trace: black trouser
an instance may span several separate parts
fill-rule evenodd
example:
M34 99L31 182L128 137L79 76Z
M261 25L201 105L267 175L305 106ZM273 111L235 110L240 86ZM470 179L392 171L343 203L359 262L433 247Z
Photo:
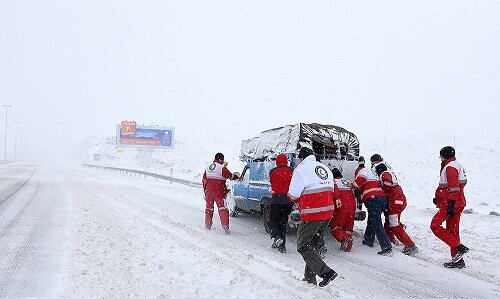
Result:
M331 270L321 258L317 250L319 242L323 235L323 234L328 227L331 219L318 221L305 221L300 223L297 232L297 250L302 256L306 263L304 277L309 280L315 279L316 275L321 276Z
M269 229L270 227L271 233L270 231L271 238L280 237L285 243L286 239L286 229L289 213L290 215L293 205L294 204L275 204L271 204L270 215L268 223Z

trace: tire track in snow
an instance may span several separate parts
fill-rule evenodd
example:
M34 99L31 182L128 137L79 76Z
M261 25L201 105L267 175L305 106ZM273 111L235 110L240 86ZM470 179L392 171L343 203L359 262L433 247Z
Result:
M131 215L141 222L146 223L179 242L183 243L190 248L196 248L195 252L201 252L213 256L213 259L227 265L241 273L253 281L258 281L267 288L275 289L280 288L282 293L288 297L295 298L309 297L317 295L326 296L339 295L329 288L322 289L308 285L301 281L302 274L295 269L287 265L280 265L277 263L271 263L257 254L252 252L242 252L241 248L225 244L222 253L219 249L222 245L220 240L214 239L212 234L202 229L197 229L185 224L180 223L170 220L167 216L156 209L137 200L129 196L125 196L99 182L95 178L91 178L100 188L90 187L84 188L93 191L97 197L112 204L120 210ZM269 272L274 272L272 277L281 283L271 283L264 279L261 275L269 276ZM221 236L224 238L232 238L229 236ZM309 293L310 291L316 294L314 295ZM234 262L241 261L241 263Z
M6 239L12 240L9 235L15 234L15 239L16 241L11 247L5 246L0 253L3 267L0 279L0 297L8 289L12 279L21 264L26 260L25 255L31 246L38 228L38 224L43 211L41 210L35 211L34 215L26 215L27 210L32 206L33 201L37 194L39 189L39 181L37 180L34 190L24 203L21 208L13 217L6 221L0 231L0 243L4 245L9 245ZM12 232L18 223L26 219L28 216L30 226L28 230L22 230L21 234ZM29 180L31 180L33 173L28 180L22 184L25 186ZM22 196L13 196L12 199L17 199ZM10 207L14 206L13 202ZM19 188L16 192L20 190Z
M1 208L0 217L1 217L4 212L8 207L9 199L19 191L31 178L35 172L35 170L32 170L28 175L27 177L18 179L12 179L12 182L5 187L3 187L0 191L0 210Z
M470 292L462 287L455 291L449 288L445 289L437 282L431 280L432 277L426 278L421 275L415 281L415 276L411 273L395 269L396 265L388 265L388 268L375 266L368 261L351 256L344 256L339 260L333 262L334 268L338 266L342 266L346 269L356 269L356 272L363 273L363 276L367 276L369 281L373 284L381 283L388 292L403 297L418 297L422 296L433 297L448 297L450 296L461 297L465 296L482 298L480 294ZM123 208L131 210L137 217L147 219L148 217L137 214L136 209L133 209L128 202L133 201L135 205L140 205L144 209L151 210L145 214L156 214L155 218L161 218L160 222L153 225L163 226L162 221L175 226L180 230L184 230L189 234L202 233L207 234L204 230L171 220L153 207L135 199L135 198L128 196L123 199L125 203L116 203ZM441 274L445 274L443 269L437 269L435 261L418 257L419 260L424 262L418 265L426 268L435 267ZM459 279L459 275L465 275L475 279L482 280L471 273L459 273L451 272ZM341 284L333 285L340 290L344 290L348 294L353 294L353 292ZM141 189L133 188L137 191L147 193L149 197L159 196ZM279 269L267 261L263 262L265 267ZM236 247L228 247L232 252L239 251L241 247ZM231 257L243 260L241 256L233 256ZM260 257L252 252L254 259ZM289 268L282 271L294 271ZM114 196L115 201L121 199ZM341 272L339 278L343 278ZM109 196L113 198L112 192ZM490 283L490 281L484 280L483 281ZM202 242L207 242L204 238ZM361 293L366 295L366 291ZM393 282L396 278L397 283Z
M35 185L31 195L28 195L27 200L25 200L23 204L17 212L13 215L5 215L8 210L17 208L13 206L18 202L12 202L3 212L0 216L0 242L4 236L12 229L30 206L37 194L39 189L40 183L41 182L37 181L36 185ZM23 187L27 185L28 181L33 177L31 175L30 178L24 182L23 182L21 187L15 192L17 193Z

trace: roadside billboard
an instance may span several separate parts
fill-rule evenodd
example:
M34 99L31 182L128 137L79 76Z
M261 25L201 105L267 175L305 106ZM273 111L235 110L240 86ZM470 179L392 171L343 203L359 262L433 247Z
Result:
M173 149L174 145L174 128L170 127L142 126L138 126L134 121L124 121L116 127L116 146L119 147L135 148L150 149Z

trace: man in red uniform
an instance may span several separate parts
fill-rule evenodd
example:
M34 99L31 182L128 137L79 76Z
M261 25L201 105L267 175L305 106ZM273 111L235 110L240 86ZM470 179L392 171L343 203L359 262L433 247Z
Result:
M276 159L276 167L270 171L270 181L272 194L270 214L268 225L271 231L270 235L273 240L272 248L278 248L278 251L282 253L286 253L286 229L288 217L292 210L293 204L288 198L287 195L293 171L288 165L288 160L286 154L279 154Z
M364 164L360 164L358 168L355 172L355 179L351 187L357 188L361 194L362 201L366 206L368 213L367 225L365 230L363 244L373 248L375 236L377 236L381 250L378 254L383 255L392 255L392 246L382 224L381 215L385 209L387 204L387 199L385 198L385 194L380 185L379 178L371 169L367 169Z
M448 268L464 268L465 264L463 256L469 249L461 243L460 239L459 230L460 217L466 205L466 200L464 194L464 188L467 182L465 171L462 165L456 161L454 148L450 146L445 146L440 152L441 165L440 182L435 194L434 202L439 209L433 218L430 227L434 234L451 248L451 253L452 261L443 264ZM446 221L446 228L442 228L442 223Z
M206 169L203 176L203 186L205 193L206 206L205 215L205 226L207 229L211 229L214 210L214 202L216 203L221 223L226 234L230 234L229 227L229 213L224 201L226 194L226 179L234 180L239 178L239 173L232 173L223 165L224 161L224 155L221 153L217 153L213 162Z
M332 171L335 182L339 189L340 197L335 202L335 206L334 215L329 225L331 234L337 241L341 243L340 249L347 252L351 251L353 243L352 235L354 224L354 219L356 207L356 203L353 191L348 185L346 180L342 179L342 175L339 169L335 168Z
M301 255L306 263L304 276L303 280L316 285L316 274L323 279L318 285L322 288L336 278L338 274L325 263L321 258L317 249L317 245L325 230L328 226L333 215L334 205L334 200L338 194L338 189L335 184L331 171L324 165L316 161L313 150L302 146L298 155L299 163L293 172L292 178L288 192L288 196L292 202L297 203L301 218L297 233L297 250Z
M375 170L381 181L383 191L385 192L388 202L388 206L385 214L386 218L384 227L387 234L392 243L396 243L396 238L404 244L405 246L402 253L406 255L412 255L417 254L418 250L413 241L408 235L400 222L401 214L407 205L407 201L402 189L398 182L396 175L392 170L388 169L386 164L383 161L380 155L376 154L370 159Z

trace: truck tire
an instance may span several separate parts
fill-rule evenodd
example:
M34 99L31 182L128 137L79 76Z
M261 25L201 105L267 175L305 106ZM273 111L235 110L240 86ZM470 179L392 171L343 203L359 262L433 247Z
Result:
M234 199L232 189L227 195L225 200L226 204L227 209L228 208L230 218L231 217L237 217L238 215L238 209L236 205L236 203Z
M262 211L262 215L264 227L266 232L268 233L272 232L271 231L268 224L270 217L271 201L272 200L268 198L264 198L262 201L262 208L261 206Z

